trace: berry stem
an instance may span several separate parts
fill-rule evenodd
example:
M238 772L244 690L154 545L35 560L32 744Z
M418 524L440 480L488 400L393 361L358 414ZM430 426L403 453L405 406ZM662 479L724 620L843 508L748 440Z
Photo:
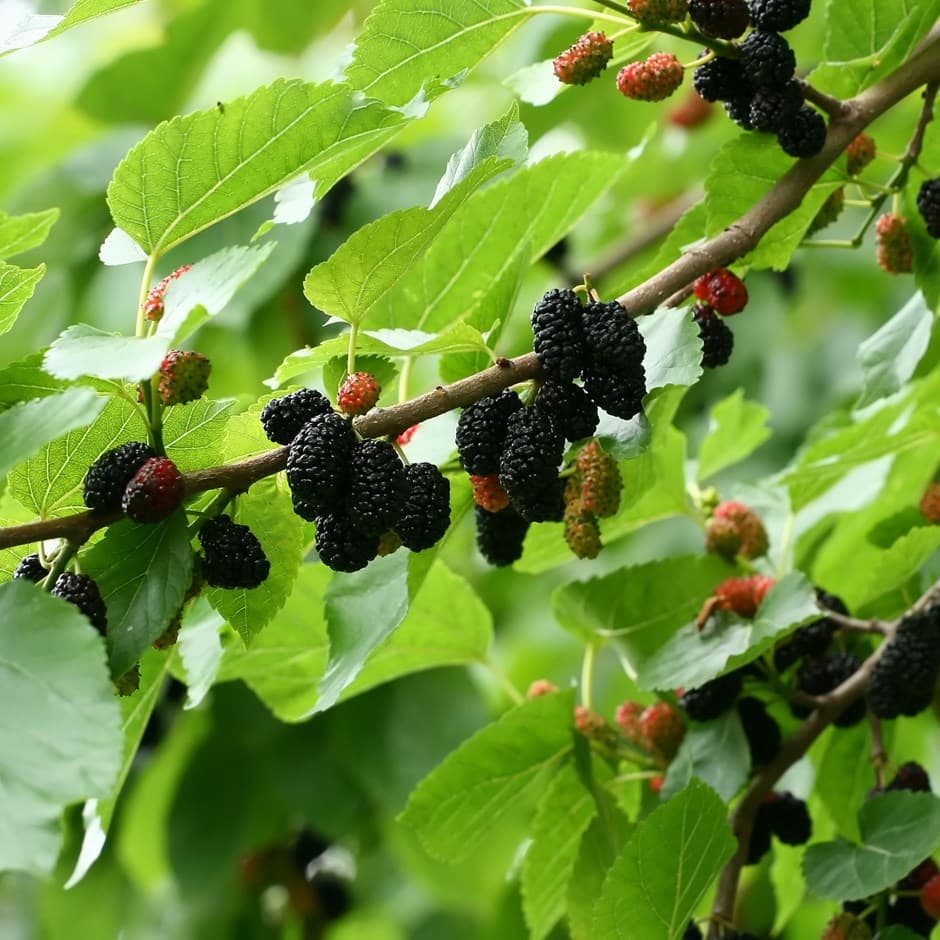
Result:
M596 659L597 645L593 642L589 642L586 646L582 663L581 674L580 691L581 703L585 709L591 710L592 706L592 696L593 678Z
M202 527L209 521L222 513L236 494L228 489L221 489L219 493L214 497L204 510L200 511L196 518L188 526L187 533L190 540L194 538Z
M844 101L821 91L805 80L797 77L796 81L804 98L814 104L832 118L842 118L847 112L847 107Z
M871 745L871 760L874 772L876 788L880 790L884 788L884 772L887 761L887 755L884 747L881 720L869 711L869 718Z
M739 51L732 43L719 39L706 36L694 27L672 24L657 23L648 25L640 24L640 30L646 32L658 32L670 35L680 39L694 43L700 48L704 46L709 48L713 54L729 58L739 59Z
M58 578L65 570L80 546L71 540L67 540L60 547L54 559L50 569L42 584L44 591L51 592Z
M153 277L153 273L158 259L158 255L154 254L148 257L142 275L136 321L135 335L141 337L145 335L147 324L145 313L145 305L150 290Z
M496 680L507 696L512 701L514 705L520 705L525 701L525 697L515 685L491 657L487 656L482 663Z
M348 336L347 359L347 375L352 375L355 373L356 359L356 346L358 337L359 325L357 321L350 324L350 330Z
M614 23L622 26L625 21L624 16L629 12L625 10L619 11L622 15L616 16L598 11L588 10L582 8L548 5L539 5L526 8L522 12L527 15L540 13L561 15ZM617 5L606 1L603 5L617 11Z

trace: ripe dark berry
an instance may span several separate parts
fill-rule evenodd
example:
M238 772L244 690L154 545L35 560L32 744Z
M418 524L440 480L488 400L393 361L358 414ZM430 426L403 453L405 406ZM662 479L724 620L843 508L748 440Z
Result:
M159 372L159 385L158 392L161 403L165 406L184 404L201 398L208 388L208 382L211 371L211 364L207 357L199 353L179 350L170 350L162 361Z
M592 436L597 426L599 418L596 404L591 399L585 389L572 383L565 383L548 380L540 386L536 407L550 414L556 422L566 439L573 442Z
M99 513L111 512L120 509L126 487L139 468L148 460L156 456L156 452L147 444L139 442L130 442L102 454L90 467L85 477L83 496L85 504L92 512Z
M804 656L822 656L828 649L838 625L835 621L823 616L818 620L800 627L774 651L774 666L779 671L784 671ZM844 615L848 615L848 610L842 600L836 596L817 588L815 593L818 604L825 609Z
M406 466L407 496L397 523L394 528L405 547L414 552L422 551L434 545L443 537L450 523L450 484L435 465L424 461Z
M307 422L291 442L286 465L287 480L294 498L306 506L325 512L343 505L349 484L349 469L356 438L350 424L336 413L319 414Z
M319 415L328 414L333 410L328 399L319 391L305 388L271 400L263 408L260 418L267 437L273 442L284 445L289 444L309 420Z
M511 498L511 506L525 519L530 522L563 521L565 509L564 495L566 483L564 479L555 476L536 488L524 488L517 490Z
M723 57L716 57L697 67L693 74L693 84L700 96L707 101L722 101L735 98L750 97L754 89L745 75L740 61Z
M876 257L879 264L887 273L898 274L912 272L913 253L904 218L896 213L884 213L878 219L875 226L876 248Z
M740 64L747 82L754 88L770 88L784 86L792 77L796 67L795 54L785 38L774 32L759 30L754 30L740 44Z
M534 350L546 375L559 382L568 382L579 374L586 358L581 302L573 291L553 289L544 294L535 306L531 315L531 324L534 336Z
M623 67L618 74L616 82L619 92L629 99L652 102L664 100L673 94L681 84L684 76L683 67L674 54L662 52L655 52L644 61L630 63Z
M362 569L378 555L380 535L370 535L355 529L344 515L325 513L316 519L316 529L315 548L322 562L334 571L353 572Z
M893 638L886 645L872 673L869 689L869 701L873 712L878 718L889 719L902 715L913 716L925 710L931 702L940 664L940 607L934 606L922 612L905 617Z
M796 688L809 695L820 696L830 693L853 675L861 667L861 662L857 656L848 652L840 652L830 657L814 656L806 656L798 669L796 677ZM833 721L838 727L849 727L863 719L866 713L866 704L864 698L857 699ZM807 706L791 705L791 711L799 717L805 717L812 711Z
M770 850L772 836L770 819L766 811L766 804L761 804L756 812L751 832L745 864L750 865L759 863L762 857Z
M778 143L789 156L802 159L814 156L822 150L826 137L826 124L824 118L812 108L804 105L777 132Z
M408 485L404 467L391 444L378 440L362 440L354 446L350 460L350 474L347 507L347 515L353 527L367 534L379 535L395 526L404 506L408 490Z
M337 403L341 411L349 415L358 415L369 411L377 402L381 392L381 388L375 378L370 373L358 372L347 376L340 387L337 396Z
M693 318L698 326L703 348L702 359L702 366L708 368L716 368L724 365L729 361L734 345L734 336L729 326L706 305L697 304L693 311Z
M743 129L749 131L754 129L751 119L751 106L754 95L750 93L728 99L723 102L723 106L728 117L737 125Z
M259 541L248 526L235 523L228 515L222 514L207 521L199 531L198 538L203 551L202 571L206 582L211 586L229 589L241 588L254 589L266 580L270 571L270 564Z
M903 790L915 792L931 792L931 786L929 776L924 768L916 762L906 762L899 767L894 777L886 788L890 791Z
M553 71L561 83L583 85L597 77L604 71L613 54L613 43L601 32L592 31L583 35L568 49L553 60Z
M772 833L783 843L789 845L802 845L808 841L812 832L812 823L805 802L786 792L771 794L761 808L766 811Z
M645 354L645 342L634 320L617 302L589 304L585 311L585 331L591 359L582 374L586 391L599 407L617 417L629 419L641 410L643 397L646 391L643 358Z
M752 23L756 29L777 32L782 32L793 28L805 19L810 13L811 0L747 0Z
M40 582L46 577L49 572L42 564L38 553L32 553L22 558L18 564L12 577L20 579L26 579L36 583Z
M598 406L613 416L629 420L641 411L643 398L646 394L645 373L642 362L632 371L599 358L590 364L582 374L586 390Z
M703 936L701 931L695 923L690 921L681 939L682 940L702 940Z
M750 104L750 122L754 130L763 132L778 133L796 114L803 104L803 96L797 83L791 80L779 88L761 88L754 94Z
M698 721L709 721L718 717L734 705L742 688L742 673L737 670L725 674L707 682L698 688L686 690L679 699L679 703L690 719Z
M767 765L777 754L781 741L781 731L777 722L769 715L763 702L754 697L746 697L738 700L737 707L750 752L752 768Z
M145 319L152 321L161 321L164 311L164 294L170 283L191 269L192 265L186 264L177 269L157 283L149 292L144 305Z
M628 0L629 10L640 23L648 24L679 22L684 19L688 11L688 0Z
M76 606L81 612L102 635L106 632L107 622L107 612L105 604L95 581L89 575L65 572L59 575L52 589L51 594L60 597Z
M511 415L522 407L522 402L514 391L507 389L497 395L487 396L470 405L462 412L458 421L455 438L458 454L464 469L471 475L488 475L498 472L506 431L506 425Z
M129 482L123 496L122 509L133 521L140 523L156 523L168 517L181 504L185 490L185 482L180 472L172 460L164 457L153 457L144 462Z
M696 297L716 312L724 316L731 316L743 310L748 301L748 293L743 281L732 272L722 267L708 272L695 280L693 288Z
M534 407L519 409L508 419L503 452L500 460L499 473L500 483L513 501L542 490L557 478L557 471L564 452L564 439L555 421L549 414Z
M724 39L734 39L741 35L747 28L750 23L750 15L745 0L689 0L689 13L693 22L704 35Z
M525 536L530 524L511 507L496 513L490 513L478 506L475 511L477 545L486 562L499 567L510 565L521 557Z
M874 139L866 133L859 133L846 148L847 160L846 164L848 173L853 176L858 175L873 161L876 155L876 145Z
M920 186L917 197L917 207L923 219L929 235L934 238L940 238L940 178L935 178L926 181Z

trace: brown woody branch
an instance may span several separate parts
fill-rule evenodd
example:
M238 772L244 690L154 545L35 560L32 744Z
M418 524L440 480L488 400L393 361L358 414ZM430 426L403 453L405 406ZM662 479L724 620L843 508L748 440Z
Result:
M716 236L689 252L642 284L617 298L633 317L651 313L665 301L686 289L698 276L714 268L724 266L752 251L772 225L795 210L813 185L863 128L922 85L940 81L940 28L935 28L916 54L895 72L854 98L843 103L842 113L830 121L826 144L818 156L797 162L749 211ZM540 376L540 368L533 352L511 360L505 359L479 373L446 386L440 386L412 400L387 408L375 410L355 420L356 431L369 438L396 434L410 426L462 406L511 385ZM186 475L186 495L223 487L237 493L245 490L260 479L284 469L287 449L282 447L266 454L223 466L196 471ZM122 518L121 513L99 516L84 513L0 529L0 549L61 537L81 545L96 531Z

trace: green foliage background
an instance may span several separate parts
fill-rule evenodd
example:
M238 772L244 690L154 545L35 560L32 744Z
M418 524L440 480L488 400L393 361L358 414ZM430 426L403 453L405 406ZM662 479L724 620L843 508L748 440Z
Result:
M937 417L937 265L913 283L875 266L870 237L858 252L796 248L808 221L845 171L838 164L753 256L748 311L733 321L736 349L729 367L698 377L696 345L658 367L648 450L626 464L625 511L604 530L610 544L595 564L572 561L553 526L531 533L524 558L512 571L485 568L465 517L436 554L384 559L353 580L332 582L322 566L298 566L310 535L273 479L254 488L238 509L284 565L262 590L198 602L174 654L144 654L142 692L122 703L125 740L122 799L102 798L97 811L110 833L102 855L75 886L64 890L84 839L80 805L63 816L64 846L53 878L15 873L0 878L0 931L19 938L301 937L280 896L247 888L239 860L308 826L351 853L353 911L328 929L329 940L508 940L533 934L562 938L559 872L574 872L566 900L573 936L614 937L650 846L688 837L687 851L711 857L715 869L691 888L691 915L728 850L723 805L690 777L698 773L726 800L742 783L740 732L728 727L672 767L666 791L682 793L658 809L647 787L635 786L609 809L620 854L593 914L611 849L598 837L589 800L569 808L562 798L577 782L570 762L542 789L544 767L568 755L571 694L536 700L490 724L507 709L506 681L521 690L543 677L568 690L580 672L583 649L640 609L649 622L622 642L639 674L628 679L609 645L598 654L594 706L609 717L623 699L653 700L652 690L697 682L756 654L808 615L806 582L796 573L776 590L774 612L736 647L731 639L683 657L680 632L724 567L702 556L702 531L686 487L711 485L760 509L771 531L772 562L782 574L794 566L865 616L894 616L940 574L939 530L910 525L911 514L940 457ZM156 275L262 236L228 265L251 275L241 289L200 294L206 321L189 343L213 359L211 401L174 412L165 431L183 469L241 458L267 448L257 420L265 380L335 384L346 343L313 303L346 321L438 332L436 355L404 360L389 334L362 340L394 401L399 379L412 394L485 365L478 330L508 356L531 348L527 312L546 288L575 282L645 230L672 200L707 198L669 237L613 266L596 285L611 298L744 211L790 163L759 138L726 147L740 132L719 114L690 132L667 122L668 109L623 100L612 76L541 105L545 73L529 68L573 42L586 21L543 15L517 29L461 84L427 105L415 100L422 81L450 76L448 54L426 61L420 77L382 74L382 56L349 53L373 4L284 0L149 0L118 11L0 61L0 205L10 216L59 210L34 222L49 238L24 244L14 263L37 274L34 294L0 346L0 416L30 386L63 438L31 461L7 452L0 518L4 524L81 509L80 479L47 474L55 459L88 463L104 448L141 435L125 402L114 397L90 439L78 430L103 400L37 372L36 351L51 346L104 382L150 374L125 370L101 370L119 349L96 333L62 331L81 322L106 333L133 331L141 265L102 266L97 253L139 178L129 151L160 121L205 108L202 125L215 128L235 99L280 79L322 82L341 72L394 109L372 122L351 97L297 103L363 119L362 163L298 224L269 226L275 203L268 197L203 229L197 218L157 232L125 226L145 247L166 244ZM189 555L172 519L153 532L117 525L89 550L115 620L128 624L129 646L110 649L118 673L158 636L179 595L139 593L115 557L151 557L178 590ZM854 812L873 780L862 733L829 731L786 782L810 801L818 841L863 835ZM791 939L815 936L834 906L805 892L797 851L781 849L746 877L743 906L753 930ZM419 781L464 742L513 750L520 768L509 787L483 780L470 816L446 802L471 785L459 753L416 790ZM854 2L816 0L811 18L791 35L801 67L860 55L835 41ZM888 737L891 761L919 760L940 776L937 724L932 713L898 723ZM390 257L362 293L354 240L325 263L359 228L381 218L362 238L368 245L412 229L416 240ZM919 110L914 95L874 127L880 152L900 154ZM414 442L411 459L445 460L452 447L453 415L428 423ZM105 734L63 757L63 764L96 755L89 773L107 777L122 757ZM471 245L479 249L461 293L448 296L441 273ZM430 209L449 158L485 125L480 159L448 175ZM821 67L818 80L833 93L851 94L868 71ZM649 346L674 350L690 337L664 318ZM47 833L37 871L56 859L56 819L39 818ZM536 804L536 846L519 871L516 856ZM940 170L940 129L932 125L921 164ZM917 29L910 4L866 3ZM337 127L314 119L287 151ZM683 813L715 821L714 831L684 833ZM622 457L644 446L637 428L621 432ZM851 210L828 236L850 235L861 217ZM37 418L22 457L48 443ZM88 792L64 782L55 796L64 805ZM460 325L449 320L477 294L486 297ZM669 39L654 42L689 61L692 47ZM116 724L116 705L99 700L103 728ZM468 491L455 484L455 516L467 513ZM572 226L565 256L545 255ZM21 553L0 552L3 581ZM287 181L262 160L269 190ZM95 660L87 643L62 661ZM482 32L476 61L500 36ZM324 158L318 180L338 181Z

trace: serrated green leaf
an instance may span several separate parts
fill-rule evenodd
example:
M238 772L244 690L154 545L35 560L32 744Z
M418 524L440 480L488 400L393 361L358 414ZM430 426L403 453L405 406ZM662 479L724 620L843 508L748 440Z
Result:
M737 844L727 823L725 805L709 787L694 780L689 786L656 810L638 826L634 835L607 875L600 898L595 906L593 936L599 940L644 937L661 937L665 940L680 940L700 900L723 865L734 854Z
M531 939L538 940L546 936L564 913L567 888L576 863L582 836L598 812L591 792L583 786L575 765L568 763L560 769L540 800L530 834L532 841L523 860L520 883L524 912Z
M395 211L361 228L346 240L328 260L317 265L307 274L303 285L304 294L312 304L332 316L353 324L360 324L416 263L439 234L448 220L481 184L511 166L512 160L488 156L475 166L430 209L419 207Z
M417 786L400 818L402 824L414 831L427 851L436 858L453 861L468 857L496 826L545 780L546 776L571 749L573 696L570 690L531 699L516 707L466 741Z
M340 701L401 676L430 668L484 661L492 639L492 617L488 609L465 579L451 571L441 561L435 561L419 591L412 600L407 614L396 630L375 648L356 677L342 692ZM441 619L441 610L449 610L448 617Z
M42 355L37 353L9 365L0 371L0 411L6 410L12 405L38 398L43 398L61 391L66 387L65 383L50 376L41 368Z
M17 254L39 246L45 241L52 226L58 220L60 209L54 208L45 211L15 216L0 211L0 260L5 260Z
M184 512L178 510L160 524L145 525L123 520L109 527L103 538L92 546L83 556L83 562L98 584L108 610L109 660L113 676L122 676L164 631L179 611L192 580L193 555Z
M440 84L428 89L429 79L452 84L485 57L530 15L525 0L481 0L472 4L454 4L444 0L384 0L369 15L358 37L352 63L346 70L346 79L372 96L394 105L405 105L423 91L426 97L432 97L441 90Z
M318 180L318 194L327 190L335 181L393 135L405 118L374 101L365 101L346 86L324 83L317 85L282 79L218 108L196 112L159 125L128 153L116 170L108 189L108 203L115 223L151 255L160 255L185 239L268 194L305 171Z
M77 0L69 9L51 35L57 35L69 29L94 19L136 4L141 0Z
M217 464L222 458L222 434L232 420L230 416L235 406L234 401L218 401L210 399L200 399L183 405L175 406L167 410L164 425L164 439L168 453L182 473Z
M868 569L866 577L860 585L861 590L857 600L857 605L863 605L871 602L906 583L940 547L940 528L933 526L919 526L899 538L885 551L879 554L873 567Z
M639 318L638 324L646 344L644 360L647 392L670 385L691 386L702 376L702 344L697 325L686 308L671 309L665 308L656 311L653 315Z
M25 269L0 261L0 336L12 329L22 308L32 296L36 286L45 273L46 268L43 264L31 269Z
M106 796L118 774L121 760L120 712L109 679L101 636L75 607L22 581L0 584L0 715L0 769L4 782L4 797L0 820L0 869L48 874L55 864L61 838L59 818L63 808L82 799Z
M899 390L913 375L928 346L934 319L926 304L922 294L918 291L902 309L859 346L857 353L857 359L863 375L863 387L859 399L854 406L857 410L864 408L881 398L889 396Z
M57 393L17 405L0 414L0 440L4 441L0 452L0 480L19 462L31 457L43 448L47 450L56 447L55 438L67 433L80 434L72 429L85 427L95 421L107 402L88 389L70 389ZM28 508L39 509L34 505Z
M749 747L737 711L732 709L715 719L703 724L692 723L688 728L678 752L667 770L661 793L663 799L670 799L686 787L694 779L698 779L713 789L723 801L730 802L748 778L751 763Z
M712 407L709 430L700 447L698 466L698 480L703 481L749 456L772 435L767 423L770 413L762 404L745 400L743 389L739 389Z
M697 632L692 622L676 632L651 655L633 662L637 669L637 684L644 689L694 688L723 673L752 661L772 646L777 639L793 631L798 625L820 616L813 589L801 572L792 572L775 584L767 594L752 620L713 616L701 633Z
M292 510L290 495L285 488L278 486L277 478L269 477L254 484L248 492L238 497L237 508L232 517L238 524L247 525L258 539L270 565L270 572L266 580L258 587L251 589L238 588L232 589L212 588L207 594L210 603L240 635L245 644L249 645L284 605L289 596L303 560L304 546L304 523Z
M859 828L862 839L861 845L839 840L812 845L805 852L803 868L808 887L814 894L834 900L854 900L868 897L890 887L926 857L935 852L940 842L940 798L928 793L899 791L877 795L864 802L859 812Z
M305 564L301 568L286 603L258 635L247 649L239 642L224 640L224 652L214 682L242 679L281 721L300 721L311 713L317 701L317 685L325 671L329 655L329 642L323 600L332 574L324 565ZM184 647L183 660L188 672L194 663Z

